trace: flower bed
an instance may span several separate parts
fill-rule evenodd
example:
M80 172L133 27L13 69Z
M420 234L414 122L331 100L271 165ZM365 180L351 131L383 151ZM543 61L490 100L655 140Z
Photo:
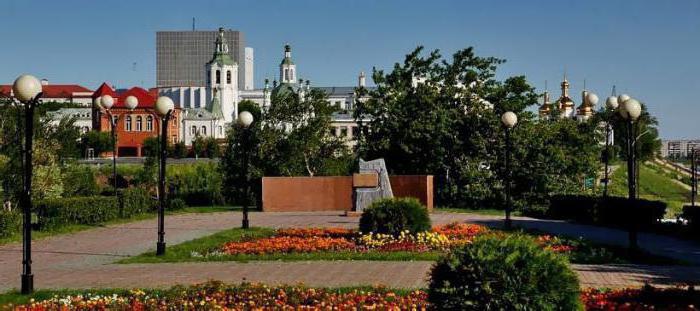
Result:
M488 231L485 227L479 225L455 223L443 226L434 227L432 231L415 234L410 234L406 231L397 236L370 233L362 234L349 229L337 228L312 228L290 229L278 229L273 236L246 241L237 241L224 244L221 248L221 252L228 255L251 254L300 253L307 253L323 251L345 251L366 252L370 251L389 252L396 252L400 251L413 252L444 251L469 242L477 235Z
M640 289L620 289L610 290L588 289L583 291L581 298L585 305L586 310L598 311L619 310L666 310L670 311L681 310L700 310L700 294L691 287L687 289L679 288L670 288L662 289L646 286Z
M269 287L264 285L246 284L239 286L228 286L218 282L211 282L205 284L188 287L176 287L163 291L154 291L134 290L108 295L99 295L85 294L58 296L45 300L17 306L9 306L9 309L22 310L120 310L277 310L427 310L427 293L420 291L413 291L401 294L382 288L345 290L319 289L300 287Z
M165 290L143 290L139 289L114 291L102 290L100 294L74 291L59 293L48 299L20 303L16 305L0 306L2 310L130 310L163 310L167 309L184 310L369 310L430 310L427 292L420 290L398 292L379 287L360 289L323 289L298 286L277 286L271 287L257 284L227 285L220 282L213 281L208 283L186 287L178 286ZM628 289L608 290L588 289L581 292L581 299L587 311L627 310L699 310L700 294L692 289L673 288L659 289L648 286L640 289Z

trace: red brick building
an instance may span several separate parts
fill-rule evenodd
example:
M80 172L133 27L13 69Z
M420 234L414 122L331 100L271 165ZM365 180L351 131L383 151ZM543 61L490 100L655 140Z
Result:
M91 104L91 98L93 91L80 85L72 84L57 84L55 85L51 84L46 80L42 80L42 97L40 98L40 102L49 102L72 103L82 105L88 108ZM13 97L12 85L0 85L0 97Z
M93 94L93 100L104 95L111 95L114 99L114 104L110 111L117 120L116 126L117 144L117 157L141 157L143 145L146 138L159 136L160 130L160 119L155 112L154 108L157 95L157 89L146 90L139 87L134 87L122 92L117 92L104 82ZM108 114L97 107L93 107L94 124L93 128L98 131L111 132L111 127ZM173 144L180 141L179 133L180 115L181 110L176 108L168 124L168 141ZM125 107L124 101L129 95L138 98L138 106L133 111ZM110 152L104 156L112 156Z

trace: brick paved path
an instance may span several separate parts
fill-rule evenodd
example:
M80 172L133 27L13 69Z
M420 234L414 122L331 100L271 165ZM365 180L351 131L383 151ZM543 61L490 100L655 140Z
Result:
M214 279L230 282L255 281L270 283L303 283L312 286L342 286L382 284L393 287L412 288L424 286L432 262L385 262L353 261L307 262L193 263L116 265L111 262L153 249L156 236L156 220L152 220L116 225L34 241L34 272L36 288L140 287L157 287L198 282ZM658 284L669 284L674 282L700 280L700 270L696 267L665 267L606 265L574 265L584 286L613 287L640 285L646 280ZM174 215L166 218L166 242L170 245L208 235L240 224L240 213L223 213ZM277 227L293 227L336 226L353 228L357 226L357 218L342 217L334 213L251 213L251 222L254 226ZM0 245L0 292L18 287L21 268L21 244ZM551 230L557 233L566 233L571 230L584 236L607 238L608 242L614 244L623 233L612 231L599 237L596 230L611 230L553 222L517 218L515 224ZM467 221L496 226L500 224L498 217L467 214L437 213L432 216L434 224L442 224L454 221ZM652 242L678 242L680 251L668 254L690 261L700 255L698 248L684 242L648 239ZM663 250L674 247L673 243L663 246L652 246L650 250ZM647 236L641 235L641 244L644 248Z

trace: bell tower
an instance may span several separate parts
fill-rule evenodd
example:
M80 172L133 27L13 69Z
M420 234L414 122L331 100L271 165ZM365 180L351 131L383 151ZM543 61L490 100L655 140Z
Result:
M291 46L287 43L284 48L285 49L284 53L284 57L280 65L280 82L283 84L292 84L296 83L297 79L296 66L292 60L291 55Z
M215 115L223 115L224 122L228 123L233 121L237 115L238 89L238 65L232 58L229 53L229 47L224 34L224 28L220 28L215 43L215 51L212 59L206 65L208 100L207 109Z

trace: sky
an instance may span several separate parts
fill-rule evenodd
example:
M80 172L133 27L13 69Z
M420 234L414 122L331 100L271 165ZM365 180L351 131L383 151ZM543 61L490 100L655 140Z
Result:
M602 104L615 84L619 93L627 93L645 103L660 122L660 133L663 138L700 138L700 0L628 0L549 1L493 0L489 1L443 0L419 1L379 0L351 1L311 0L171 1L0 0L0 84L10 84L20 74L29 73L55 84L80 84L93 89L106 80L120 88L135 86L152 87L155 83L155 32L161 30L190 30L195 17L197 30L212 30L222 27L243 31L247 46L255 48L255 82L259 87L266 76L275 79L285 43L290 43L300 76L318 86L355 86L360 71L371 73L373 67L388 70L419 44L429 50L438 49L448 57L457 50L473 46L479 56L492 56L508 60L498 70L498 79L523 74L542 93L546 80L553 98L560 96L559 85L565 72L578 103L585 78L587 89L599 95Z

